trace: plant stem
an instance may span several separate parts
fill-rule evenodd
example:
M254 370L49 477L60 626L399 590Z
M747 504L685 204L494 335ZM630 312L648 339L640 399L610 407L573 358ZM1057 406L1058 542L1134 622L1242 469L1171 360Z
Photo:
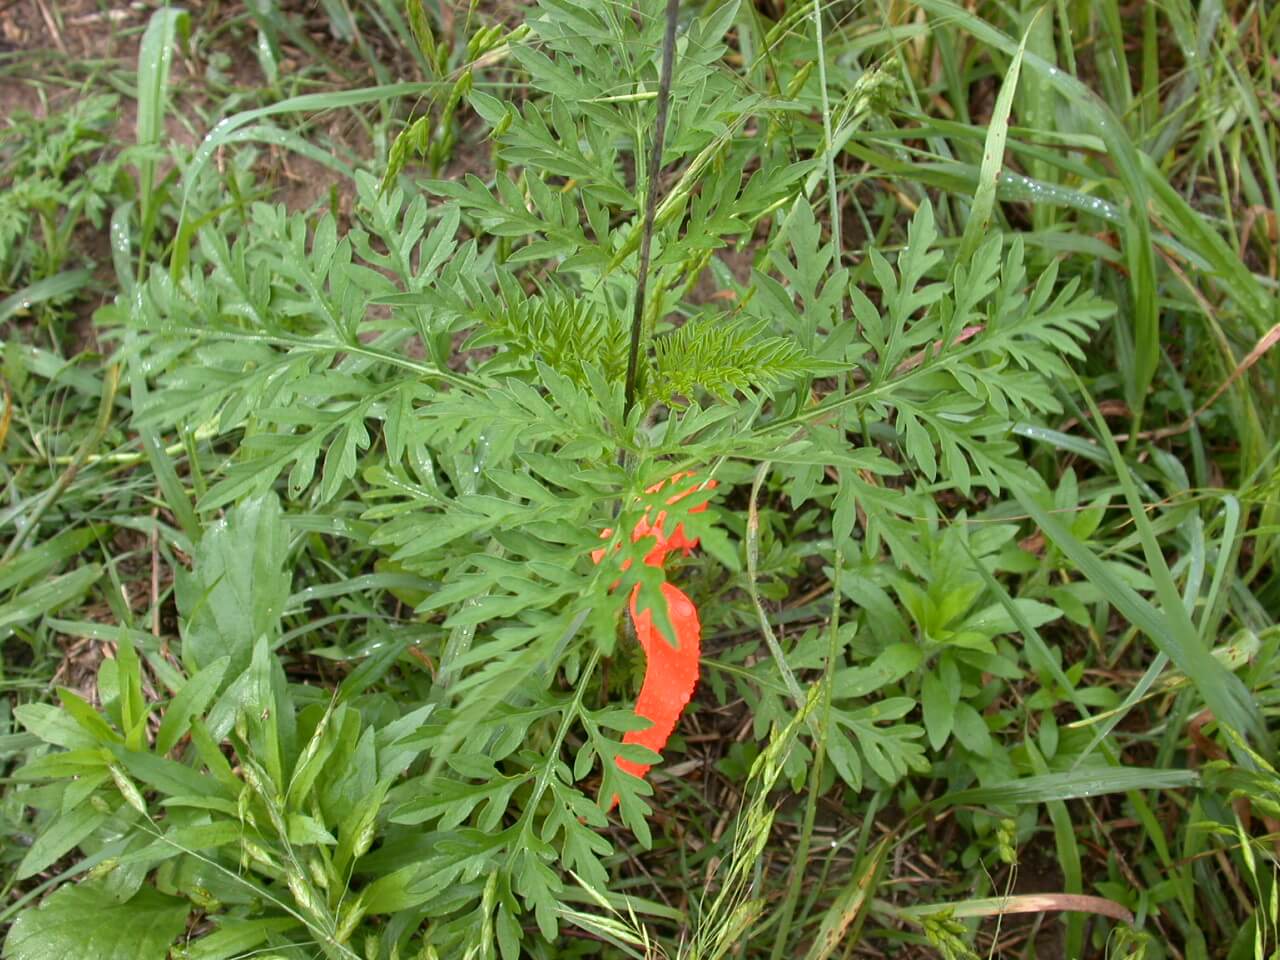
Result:
M635 401L635 396L653 227L655 217L658 183L665 137L674 62L675 35L679 0L668 0L657 100L657 111L654 135L648 167L644 219L625 384L624 418L628 415Z
M841 243L842 235L838 189L834 163L833 140L828 92L825 49L820 0L813 0L813 17L815 28L817 52L817 67L819 78L824 136L823 153L828 186L828 198L831 222L831 236L834 269L839 269L841 257Z

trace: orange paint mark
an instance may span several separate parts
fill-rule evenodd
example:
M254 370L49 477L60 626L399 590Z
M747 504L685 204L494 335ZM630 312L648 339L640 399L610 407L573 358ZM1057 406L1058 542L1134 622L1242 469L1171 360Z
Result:
M681 713L692 697L699 677L700 625L697 608L687 595L670 583L662 582L661 590L675 635L676 646L669 644L654 624L651 610L637 611L639 584L632 589L629 607L638 640L646 656L645 675L635 708L636 715L651 721L651 726L643 730L625 732L623 743L641 745L660 753L675 728ZM632 532L632 543L650 537L656 542L643 558L646 565L661 568L668 554L678 549L687 556L698 544L697 538L688 537L681 523L668 536L662 531L668 514L663 509L650 525L647 515L638 521ZM651 765L635 763L619 757L615 759L620 768L633 776L644 777ZM697 490L716 486L714 479L701 484L695 484L667 499L667 504L673 504ZM606 550L600 549L592 552L594 562L602 563ZM694 475L685 473L671 477L670 484ZM705 511L706 503L691 508L690 513ZM657 493L665 483L658 483L646 492ZM606 528L601 537L610 537L613 531ZM609 803L610 810L618 801L616 794ZM625 559L621 569L627 569L631 562Z

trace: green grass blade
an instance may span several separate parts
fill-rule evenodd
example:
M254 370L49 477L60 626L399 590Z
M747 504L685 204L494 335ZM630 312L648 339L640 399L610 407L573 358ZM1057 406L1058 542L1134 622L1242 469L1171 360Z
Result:
M1178 789L1194 786L1198 781L1198 774L1192 770L1158 769L1126 766L1096 770L1049 774L959 791L941 797L932 804L933 809L960 806L1035 804L1059 800L1076 799L1137 790Z
M1003 163L1011 110L1027 43L1031 34L1029 28L1021 40L1006 73L989 122L977 186L970 215L963 234L957 260L961 263L968 263L981 240L986 237L995 203L997 182Z
M139 48L137 74L138 103L136 125L137 144L142 150L138 168L142 221L146 240L146 225L154 223L156 153L165 133L164 117L167 110L169 85L174 46L179 30L186 31L189 23L189 15L180 8L163 7L152 14Z
M1240 501L1234 496L1229 494L1222 497L1224 519L1223 530L1218 549L1213 578L1204 600L1204 611L1201 616L1199 627L1200 636L1207 645L1212 645L1226 596L1223 589L1238 553L1241 513Z
M39 618L60 606L83 595L102 575L102 567L95 563L38 583L21 592L0 607L0 639L11 635L15 627Z
M308 159L320 166L324 167L345 178L349 179L354 176L353 167L333 154L331 150L321 148L297 134L263 122L237 130L226 138L225 143L264 143L276 146Z
M162 496L184 533L194 544L200 540L203 528L198 518L191 498L178 475L176 466L154 426L143 424L137 426L138 434ZM136 334L130 331L125 340L131 406L134 411L145 409L149 390L134 343ZM146 309L141 294L132 297L131 309L135 311Z
M1200 641L1175 590L1172 607L1163 600L1164 610L1158 609L1127 585L1113 577L1098 556L1075 536L1025 488L1012 487L1013 495L1045 534L1103 595L1120 614L1149 637L1185 674L1193 679L1205 702L1223 722L1256 737L1262 728L1256 706L1240 680L1214 659ZM1140 506L1133 511L1147 522Z
M1169 662L1169 658L1162 652L1157 655L1137 683L1118 707L1107 713L1105 719L1101 719L1094 737L1088 745L1078 756L1073 764L1073 770L1081 764L1128 714L1131 709L1145 698L1149 690L1159 677Z
M1269 738L1258 705L1242 682L1210 654L1208 645L1202 640L1170 571L1135 482L1095 401L1088 392L1083 392L1119 480L1141 541L1149 572L1156 584L1156 593L1170 626L1177 636L1177 644L1191 660L1178 664L1195 682L1206 702L1217 718L1261 746L1269 757ZM1167 652L1178 663L1171 647Z
M0 302L0 324L5 323L22 310L28 309L35 304L73 295L90 281L92 274L86 269L77 269L62 272L35 282L17 291Z
M1234 252L1216 229L1181 197L1151 160L1143 155L1142 162L1144 177L1151 188L1153 204L1157 213L1184 245L1204 259L1210 272L1229 296L1235 301L1248 318L1256 335L1261 335L1280 319L1280 300L1263 288L1262 284Z

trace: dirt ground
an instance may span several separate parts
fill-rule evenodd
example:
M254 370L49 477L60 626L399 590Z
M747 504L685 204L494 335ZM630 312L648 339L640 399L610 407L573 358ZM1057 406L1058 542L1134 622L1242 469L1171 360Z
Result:
M89 58L117 58L136 53L136 39L132 41L132 51L113 50L121 36L119 28L134 20L141 24L147 12L142 4L101 12L92 0L6 0L0 1L0 115L7 118L20 110L44 117L52 105L41 94L40 78L49 64Z
M0 122L22 112L43 118L91 88L102 92L113 90L105 75L113 71L129 76L136 70L139 43L155 7L137 1L104 9L101 0L0 0ZM170 90L176 106L165 120L170 142L180 148L193 149L226 106L212 99L206 85L212 60L230 85L248 91L265 86L245 25L226 30L228 17L244 14L241 5L212 4L203 9L193 4L191 25L200 47L196 58L187 50L174 57ZM326 197L335 181L333 173L315 162L268 148L262 171L280 191L278 198L292 209L305 209ZM327 32L321 19L306 21L308 34L337 60L359 75L368 67ZM325 134L333 142L362 155L369 149L358 126L336 116ZM136 135L136 100L122 95L113 140L118 147L132 143ZM286 48L281 71L293 70L304 54ZM308 10L315 4L282 3L281 7Z

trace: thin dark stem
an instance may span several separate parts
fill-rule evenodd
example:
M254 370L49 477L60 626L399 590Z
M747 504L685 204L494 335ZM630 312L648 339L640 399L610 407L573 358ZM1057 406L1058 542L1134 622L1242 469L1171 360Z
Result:
M636 386L653 228L657 203L658 182L664 145L674 62L675 40L679 0L668 0L657 100L657 111L654 137L649 158L644 219L625 385L624 417L629 414L635 400Z

